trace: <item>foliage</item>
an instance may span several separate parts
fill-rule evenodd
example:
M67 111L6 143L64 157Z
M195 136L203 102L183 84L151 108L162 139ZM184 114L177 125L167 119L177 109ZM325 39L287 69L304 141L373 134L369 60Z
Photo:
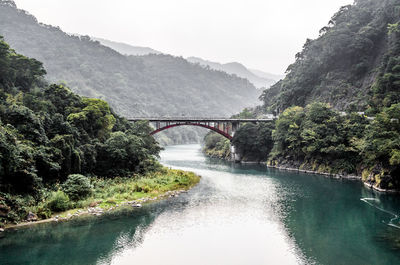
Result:
M388 108L384 108L382 112L378 114L373 122L368 126L363 144L362 154L366 162L369 167L381 168L380 172L384 173L380 178L381 185L385 187L389 186L390 183L396 187L400 186L400 181L399 177L400 169L400 126L399 122L400 118L400 103L392 105Z
M91 194L93 188L90 182L90 179L85 176L78 174L72 174L68 176L66 181L64 182L62 186L62 190L68 195L70 199L75 201L81 199L83 199L87 197Z
M398 87L400 78L398 74L400 50L398 23L400 19L400 6L397 0L378 1L374 0L361 0L352 5L344 6L332 17L327 26L321 29L319 38L312 40L308 39L305 43L301 52L297 53L295 62L288 67L286 77L282 80L263 92L261 99L264 103L261 109L281 113L290 106L299 106L303 107L315 101L330 103L334 108L349 111L364 111L370 106L372 112L379 112L382 106L387 107L399 101Z
M273 133L274 143L274 148L271 154L271 159L282 157L289 159L322 165L327 165L335 171L351 173L355 173L357 166L362 160L359 143L362 141L368 122L366 118L355 113L344 115L334 111L327 104L319 103L314 103L306 106L306 108L294 107L288 109L278 118L276 128Z
M254 116L269 113L280 114L272 135L274 146L269 156L270 163L294 165L320 171L363 174L363 179L383 188L400 188L399 114L400 90L400 6L397 0L376 1L372 0L358 0L352 5L344 6L332 17L327 26L321 29L319 38L312 40L307 40L302 49L296 56L295 62L288 67L286 77L264 92L260 98L264 103L253 110ZM241 144L246 147L253 140L247 139ZM355 113L357 111L364 111L369 117ZM316 103L312 102L324 102L329 104Z
M94 180L94 192L92 197L97 201L119 201L134 200L143 197L147 197L156 196L171 190L186 189L194 185L199 181L199 177L193 173L176 170L166 169L164 168L157 172L150 173L140 178L131 178L119 177L112 179L98 179Z
M206 153L208 155L214 157L225 158L225 159L229 158L230 154L230 140L219 134L215 132L211 131L205 136L204 141L204 145L203 149Z
M257 124L249 123L245 124L237 130L233 138L232 143L236 148L236 152L239 153L243 160L258 161L265 161L273 146L272 135L272 131L275 125L271 122L272 123L261 123Z
M39 191L43 185L64 181L68 175L75 173L93 174L114 176L122 172L126 174L134 172L147 172L147 167L154 168L155 161L152 156L157 156L160 148L155 141L148 133L152 130L147 123L132 124L114 114L106 102L99 99L82 98L72 93L70 89L62 85L48 85L42 81L42 76L45 72L39 62L16 54L4 41L0 40L1 53L0 60L4 63L0 66L2 72L9 72L11 68L13 73L0 80L0 191L23 193L34 193ZM11 60L20 57L28 63L21 64L19 60ZM24 79L19 78L23 74Z
M335 111L327 103L311 103L304 108L296 106L286 109L279 117L274 124L245 124L237 131L232 141L243 160L267 161L272 164L285 164L322 172L363 175L364 181L369 181L383 188L400 188L400 102L384 109L373 118L369 118L359 113L346 113ZM206 139L205 150L207 154L219 153L220 149L221 140L218 138L210 137Z
M154 54L143 56L125 56L91 39L87 36L79 36L67 34L56 27L39 23L35 17L15 7L0 2L0 34L19 52L31 57L36 58L45 64L48 73L46 77L50 82L57 82L64 81L75 92L82 96L98 98L106 100L117 113L126 117L139 116L147 117L156 115L177 116L185 115L192 116L226 116L241 110L242 108L256 104L260 91L245 79L219 71L204 68L200 65L190 63L183 58L162 54ZM196 142L203 137L202 131L186 126L176 130L170 130L160 133L170 137L163 142L175 143L173 141ZM85 124L85 119L90 119L90 110L81 110L69 117L75 122ZM112 122L111 117L104 115L102 121L98 120L100 127ZM85 130L89 133L107 133L93 127L93 131ZM9 76L2 74L0 69L0 77Z
M67 194L60 190L58 191L52 192L50 196L47 200L47 205L50 210L55 212L59 212L64 211L70 208L71 205L70 202L69 198Z
M159 170L160 166L155 159L161 148L150 134L151 128L147 122L133 124L113 113L108 104L104 100L79 97L64 85L48 85L43 79L44 70L41 63L18 54L13 50L0 38L0 72L4 73L0 78L0 191L13 196L31 196L38 205L35 211L46 217L53 211L62 211L69 207L69 198L74 201L89 195L91 188L89 180L80 174L112 177ZM46 198L45 189L61 182L65 194L61 191L52 193L47 204L39 206L39 202ZM16 221L25 218L14 209L8 219ZM22 212L26 212L26 207L33 206L10 201L12 207L20 207Z

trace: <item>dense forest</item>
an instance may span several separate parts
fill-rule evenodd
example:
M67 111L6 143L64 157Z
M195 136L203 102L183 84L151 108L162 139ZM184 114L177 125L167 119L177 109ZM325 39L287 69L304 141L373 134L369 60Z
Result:
M96 195L106 198L116 193L123 194L125 189L127 198L149 192L153 189L160 191L166 187L183 187L196 180L195 176L163 169L155 159L161 149L153 137L149 135L152 130L147 122L131 123L114 113L106 102L100 99L82 97L75 94L65 85L49 84L44 79L45 71L41 62L16 53L0 36L0 227L6 222L25 220L29 211L38 216L37 218L48 218L52 211L60 211L75 207L89 205L90 201L78 201L86 198L96 189L108 193ZM146 179L137 179L151 173L154 177ZM124 181L131 184L124 186Z
M22 10L18 9L12 1L0 0L0 34L17 52L42 61L47 71L46 79L53 83L66 83L76 94L106 100L117 113L125 117L140 116L212 116L229 116L248 106L255 106L261 91L257 90L248 80L219 71L212 70L190 63L183 58L160 54L153 54L142 56L129 56L123 55L112 49L103 45L87 36L78 36L67 34L59 28L39 23L35 17ZM192 135L198 135L198 130L192 130L181 138L190 139Z
M84 96L106 99L116 112L126 117L134 115L196 115L200 114L209 115L230 115L249 105L255 105L260 94L247 80L232 76L220 71L207 70L202 67L194 65L179 57L152 54L145 56L125 56L91 39L87 36L76 36L65 33L59 28L39 23L36 18L24 11L0 2L0 35L18 52L43 62L47 72L46 78L53 83L63 81L75 92ZM221 109L221 105L227 106Z
M308 104L317 101L329 103L336 109L344 111L368 111L372 113L399 101L399 76L399 44L398 25L400 13L400 6L397 0L356 0L354 5L343 6L320 31L320 37L314 40L308 39L304 45L303 50L296 55L296 61L287 68L287 74L285 78L264 92L261 98L263 102L263 108L271 111L282 112L290 106L299 106L304 107Z
M243 160L266 161L271 165L292 167L330 173L355 174L362 176L363 180L381 188L391 189L400 187L400 61L400 2L393 0L357 0L354 5L344 6L333 16L328 25L320 30L320 37L315 40L307 40L301 52L297 54L295 63L289 66L285 78L263 92L261 98L263 105L250 110L246 109L237 115L243 117L254 117L273 112L278 115L277 120L268 124L246 124L239 129L232 141ZM210 132L205 139L205 151L210 155L229 158L229 148L224 147L230 142Z

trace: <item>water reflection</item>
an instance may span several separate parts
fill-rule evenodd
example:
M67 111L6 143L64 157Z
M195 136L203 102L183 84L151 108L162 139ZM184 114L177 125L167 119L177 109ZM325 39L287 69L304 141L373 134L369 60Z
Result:
M122 210L117 213L111 214L98 218L89 217L78 221L73 221L57 224L45 224L23 229L16 231L7 232L4 238L0 240L0 264L95 264L100 263L105 264L109 264L113 256L121 252L128 247L134 247L142 241L143 235L148 227L162 211L162 207L153 207L153 206L134 211L128 210Z
M202 176L201 183L186 194L134 210L128 210L101 218L94 218L56 225L50 224L8 233L0 242L0 264L164 264L211 264L360 264L400 264L400 229L396 228L399 224L400 201L398 196L377 194L365 188L359 182L329 179L319 176L271 170L259 165L241 165L205 158L199 150L199 146L174 146L162 153L161 162L167 166L193 171Z

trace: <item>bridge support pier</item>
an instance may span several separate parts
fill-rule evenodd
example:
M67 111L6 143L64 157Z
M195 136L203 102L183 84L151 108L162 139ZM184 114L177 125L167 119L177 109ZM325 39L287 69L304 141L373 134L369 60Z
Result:
M237 153L236 150L235 146L231 143L230 151L231 153L231 160L235 162L240 162L241 160L240 154Z
M232 141L233 137L235 133L239 128L241 124L249 122L253 123L266 122L271 122L276 118L274 117L258 119L252 119L218 118L206 118L186 117L173 117L151 118L133 118L127 119L132 122L145 121L151 122L155 124L155 130L150 133L152 135L167 129L178 126L197 126L209 129L216 132L225 137L231 141L231 146L230 148L232 161L239 162L241 161L241 156L237 153Z

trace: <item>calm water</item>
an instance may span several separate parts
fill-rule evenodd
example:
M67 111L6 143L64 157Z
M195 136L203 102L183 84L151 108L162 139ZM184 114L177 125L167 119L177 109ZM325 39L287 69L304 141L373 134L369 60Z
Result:
M199 151L198 145L168 147L162 154L162 163L170 167L194 171L202 176L201 183L186 194L160 202L144 206L140 209L121 211L112 215L58 224L48 224L6 233L0 240L0 264L132 264L193 265L278 264L400 264L400 225L397 216L400 212L400 202L399 197L372 193L357 182L332 180L325 177L269 170L261 166L231 164L205 158Z

